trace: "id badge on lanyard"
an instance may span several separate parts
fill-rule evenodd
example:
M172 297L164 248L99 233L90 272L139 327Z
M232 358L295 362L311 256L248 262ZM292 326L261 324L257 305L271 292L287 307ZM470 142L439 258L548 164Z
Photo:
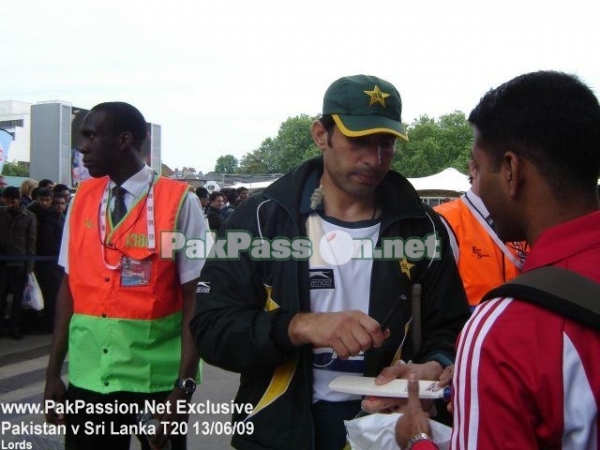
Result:
M138 260L125 256L122 257L120 263L116 265L109 264L106 260L105 249L106 233L107 235L106 219L109 196L109 181L105 189L99 213L99 218L102 247L102 255L107 268L113 270L121 269L121 286L143 286L148 285L151 271L151 261L146 259L142 260ZM155 227L154 218L154 173L150 172L149 186L146 201L146 210L148 245L148 252L153 253L156 247Z
M123 256L121 260L121 287L129 287L146 286L150 283L151 266L152 262L148 259L142 260L137 260L129 257Z

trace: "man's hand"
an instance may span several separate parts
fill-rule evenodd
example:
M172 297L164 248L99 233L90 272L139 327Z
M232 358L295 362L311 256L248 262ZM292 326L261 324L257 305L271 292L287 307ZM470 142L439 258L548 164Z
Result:
M47 377L44 393L44 404L47 400L51 400L58 404L64 404L66 399L66 388L64 383L60 377ZM56 413L53 408L45 411L45 418L48 423L56 425L66 424L66 418L64 413Z
M187 413L187 407L181 406L183 403L187 404L191 399L191 394L186 394L181 388L174 388L164 402L166 404L170 404L170 408L165 410L170 413L166 412L159 417L160 423L165 422L169 424L167 428L167 434L165 434L165 427L162 425L157 429L156 434L148 437L149 443L154 450L156 448L161 449L169 438L170 433L174 430L175 426L172 424L175 422L187 422L189 417ZM184 413L178 414L178 406L186 411ZM181 427L180 426L176 432L181 432Z
M374 382L379 385L385 384L397 378L408 378L409 374L414 374L418 379L427 380L438 380L442 373L442 367L436 360L422 364L406 364L400 363L384 368ZM380 412L402 412L407 404L407 399L369 396L362 401L362 408L371 413ZM427 411L432 407L434 402L431 400L423 400L423 406Z
M378 322L366 314L360 311L345 311L332 313L300 313L295 315L290 323L288 334L292 343L297 346L311 344L315 347L331 347L340 359L346 359L374 347L379 348L390 335L389 330L382 330Z
M446 367L440 377L439 382L439 387L445 387L451 385L453 380L455 365L450 366ZM447 404L447 408L448 412L453 413L453 404L450 399Z
M408 378L408 399L403 416L398 419L395 430L396 441L401 448L404 448L410 439L420 433L425 433L431 437L431 430L429 422L429 414L423 410L419 397L419 385L417 377L411 373Z

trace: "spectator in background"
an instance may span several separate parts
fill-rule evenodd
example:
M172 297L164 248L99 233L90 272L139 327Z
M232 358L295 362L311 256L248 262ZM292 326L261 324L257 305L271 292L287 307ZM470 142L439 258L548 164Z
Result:
M35 255L36 247L36 218L28 209L21 204L19 188L13 187L8 187L4 189L6 207L0 210L0 311L4 312L6 308L7 296L10 291L14 295L10 310L10 317L7 323L0 324L0 332L4 334L9 333L13 339L22 339L22 296L28 274L33 270L34 260L18 260L2 259L2 256L26 257ZM4 314L2 314L0 320L4 322Z
M8 186L8 183L7 183L5 178L1 175L0 176L0 189L4 188L4 187Z
M38 185L37 181L31 179L27 179L22 182L20 189L20 202L23 206L27 207L33 200L33 191Z
M224 220L230 217L233 213L238 199L238 195L236 189L227 189L226 191L222 191L225 195L226 200L226 204L224 206L221 210L222 215Z
M249 195L249 189L243 186L238 188L237 187L238 198L237 202L235 206L237 207L247 199Z
M53 188L53 198L55 199L60 198L64 199L65 203L65 207L62 213L62 218L65 219L66 217L66 210L67 210L71 200L71 191L66 185L62 184L56 184ZM63 203L59 203L59 205Z
M53 181L49 179L43 179L38 182L38 187L43 188L48 188L52 190L54 186L55 185Z
M209 202L209 194L208 190L204 187L198 187L195 192L199 199L203 210L206 214L208 206Z
M67 201L64 197L60 196L59 197L55 197L53 198L52 207L54 211L60 213L64 220L64 215L66 212L68 206L68 202Z
M223 207L225 202L225 198L224 194L218 191L213 191L209 197L209 206L207 210L206 216L208 220L210 231L217 231L223 222L223 217L221 211Z
M71 192L69 188L65 185L63 184L56 184L52 189L54 199L55 198L60 197L65 198L67 206L70 201L71 197Z
M38 187L34 189L35 193L34 200L26 207L39 218L39 212L47 210L52 206L52 192L50 188L46 187Z
M35 274L45 301L44 310L32 325L40 332L52 332L54 319L55 303L63 272L57 261L59 253L64 222L63 214L66 208L66 200L62 197L51 198L51 188L39 188L37 199L29 205L28 209L36 215L37 223L37 237L36 252L37 256L45 258L37 260L35 267Z
M50 187L41 187L38 185L32 192L35 198L26 208L36 216L36 256L49 256L40 252L40 245L45 246L46 239L48 239L47 228L46 224L48 217L52 210L52 191ZM35 311L27 310L23 312L22 319L23 324L22 329L23 333L26 334L38 332L47 327L43 326L43 317L45 313L41 311ZM40 273L43 277L47 271L47 261L38 260L35 265L35 274L46 302L47 296L43 285L44 281L40 279ZM47 299L53 302L55 299ZM46 303L43 308L46 309Z

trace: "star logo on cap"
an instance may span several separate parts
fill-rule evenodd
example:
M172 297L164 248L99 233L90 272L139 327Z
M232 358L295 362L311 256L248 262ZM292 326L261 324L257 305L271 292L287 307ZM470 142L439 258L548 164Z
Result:
M362 91L370 97L370 101L369 106L376 104L380 104L382 107L386 108L385 102L385 98L389 97L392 94L382 92L379 87L375 84L373 91Z

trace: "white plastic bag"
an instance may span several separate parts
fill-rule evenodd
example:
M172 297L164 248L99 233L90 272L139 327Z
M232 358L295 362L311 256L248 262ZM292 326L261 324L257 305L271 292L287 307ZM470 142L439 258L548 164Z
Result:
M398 419L402 414L395 413L391 414L372 414L356 419L345 421L348 437L348 442L353 450L400 450L395 439L395 426ZM440 449L444 450L449 448L451 428L430 419L430 423L432 431L432 437Z
M44 307L44 302L41 290L38 283L36 278L33 272L30 272L28 275L22 298L22 304L24 309L30 309L36 311L41 311Z

